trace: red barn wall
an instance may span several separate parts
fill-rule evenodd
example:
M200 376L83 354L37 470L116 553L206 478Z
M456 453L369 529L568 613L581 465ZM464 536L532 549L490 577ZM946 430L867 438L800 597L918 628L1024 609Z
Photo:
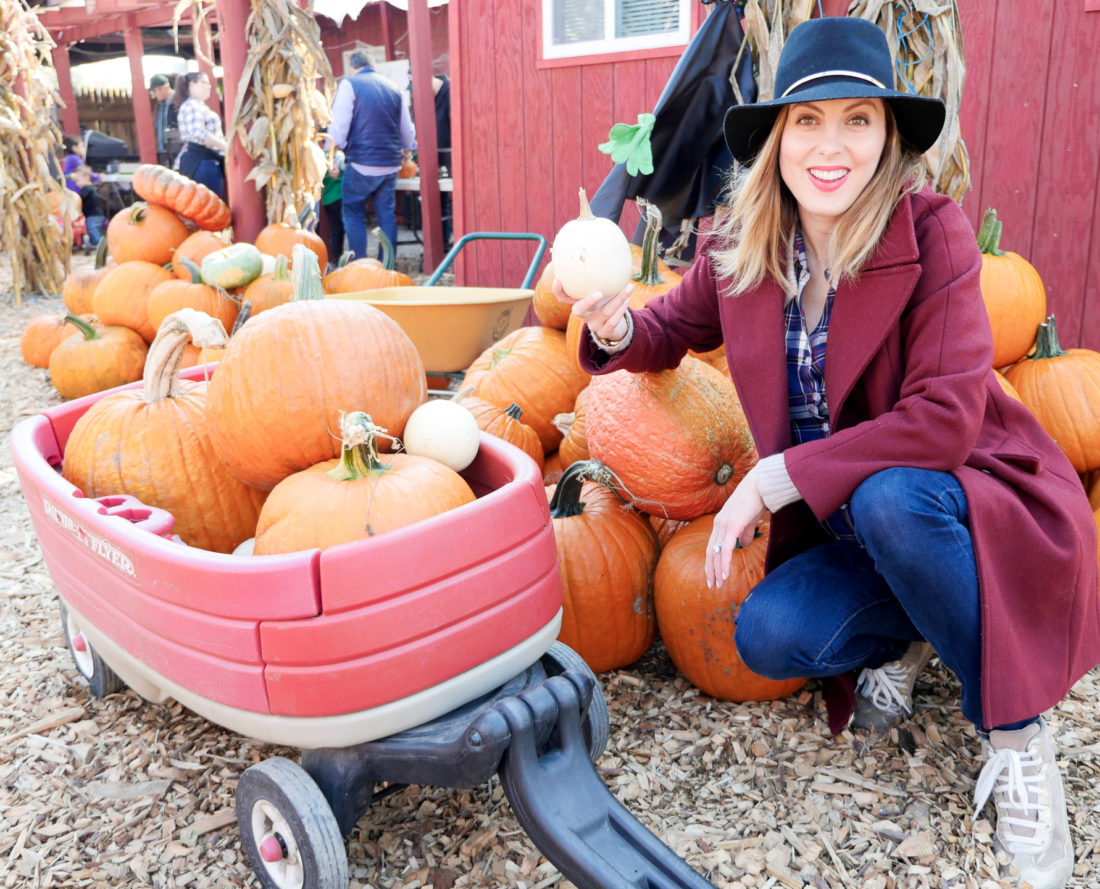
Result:
M338 78L343 72L342 52L355 48L357 43L388 47L388 60L410 59L407 13L386 3L372 3L364 8L357 19L345 19L339 27L324 15L316 15L321 33L321 41L332 68ZM449 73L449 36L450 4L430 9L433 73Z
M970 155L972 187L961 203L975 230L987 205L996 208L1005 228L1001 247L1028 257L1043 277L1064 344L1100 349L1100 64L1100 11L1087 12L1085 0L1047 4L999 3L994 0L968 0L959 4L968 71L961 114L961 130ZM510 0L481 0L452 7L450 42L453 81L452 118L456 173L456 235L474 231L533 231L551 237L577 210L577 187L594 193L612 164L597 148L614 122L633 122L639 112L651 110L677 60L669 57L540 69L540 4ZM477 242L464 249L465 261L459 263L460 282L470 285L517 286L531 257L530 247ZM636 215L624 213L624 228L632 233Z

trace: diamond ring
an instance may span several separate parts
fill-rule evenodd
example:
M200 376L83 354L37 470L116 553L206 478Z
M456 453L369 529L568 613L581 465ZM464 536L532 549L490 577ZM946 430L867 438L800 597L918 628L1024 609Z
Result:
M722 545L719 543L715 543L712 548L712 551L716 554L720 553L722 549Z

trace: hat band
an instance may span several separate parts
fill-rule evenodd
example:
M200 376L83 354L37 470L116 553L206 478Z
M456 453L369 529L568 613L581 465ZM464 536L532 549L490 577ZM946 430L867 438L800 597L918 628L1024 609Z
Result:
M828 77L841 76L859 79L870 83L882 89L888 89L885 85L878 80L868 75L859 72L847 70L829 70L827 71L817 72L794 82L783 92L780 98L785 98L795 89L809 82Z

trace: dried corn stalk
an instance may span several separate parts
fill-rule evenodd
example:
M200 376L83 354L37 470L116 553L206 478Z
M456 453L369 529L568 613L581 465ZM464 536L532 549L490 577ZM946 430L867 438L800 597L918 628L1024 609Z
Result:
M246 27L249 50L228 132L235 133L256 164L247 177L265 191L266 214L268 221L282 221L297 208L309 207L318 198L327 163L317 139L319 127L327 125L331 119L330 105L335 85L331 68L322 47L319 28L314 17L291 0L251 0L251 11Z
M3 218L0 239L10 256L16 305L21 304L23 291L59 294L71 259L72 229L63 212L69 190L50 171L51 159L56 171L62 169L55 152L62 136L50 113L57 101L49 79L53 42L33 12L20 0L0 0L0 214ZM51 213L51 206L57 209L63 221L60 226Z
M884 31L894 59L898 89L910 89L923 96L941 98L946 106L946 123L939 140L924 156L928 179L936 190L960 202L970 186L968 154L960 133L958 118L965 75L965 62L960 22L955 0L852 0L848 9L848 16L864 18L875 23ZM812 15L817 5L816 0L748 0L745 6L743 24L756 69L759 101L772 99L776 70L781 50L791 29Z

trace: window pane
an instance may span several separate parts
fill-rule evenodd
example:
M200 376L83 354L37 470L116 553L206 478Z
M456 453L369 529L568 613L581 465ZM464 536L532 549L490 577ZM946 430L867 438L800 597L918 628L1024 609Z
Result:
M616 0L616 37L628 37L640 35L671 33L676 32L679 26L679 0Z
M553 42L557 45L604 39L604 14L605 0L556 0L554 11L554 33Z

